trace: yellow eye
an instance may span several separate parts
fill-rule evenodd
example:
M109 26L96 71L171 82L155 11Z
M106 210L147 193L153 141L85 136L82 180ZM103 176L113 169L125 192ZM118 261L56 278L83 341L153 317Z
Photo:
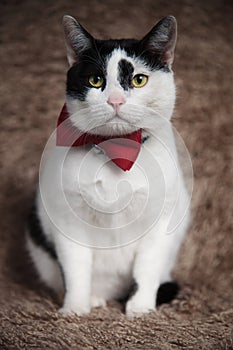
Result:
M134 76L132 80L132 85L137 88L141 88L141 87L145 86L146 82L147 84L148 78L146 75L142 74L138 74Z
M100 76L96 75L93 75L89 77L89 81L90 85L96 88L100 88L103 84L104 83L104 79Z

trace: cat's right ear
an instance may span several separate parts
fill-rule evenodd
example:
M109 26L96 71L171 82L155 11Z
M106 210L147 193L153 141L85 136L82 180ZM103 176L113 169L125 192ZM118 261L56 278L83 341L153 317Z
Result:
M164 65L170 68L173 62L174 56L174 51L176 43L177 33L177 25L175 17L171 16L167 16L159 21L146 36L142 39L141 43L144 50L149 53L159 58Z
M92 46L93 37L76 21L76 19L71 16L67 15L63 15L63 24L65 36L65 41L67 52L67 58L70 65L71 67L74 63L78 62L79 56L81 53Z

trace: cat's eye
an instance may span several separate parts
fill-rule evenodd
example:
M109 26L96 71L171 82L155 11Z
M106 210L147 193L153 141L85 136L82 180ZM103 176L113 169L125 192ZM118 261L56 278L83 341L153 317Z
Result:
M104 79L100 76L96 75L93 75L89 77L89 81L90 85L96 88L100 88L103 84L104 83Z
M138 74L134 76L132 80L132 85L137 88L141 88L142 87L146 85L144 84L146 84L148 80L148 76L147 76L143 74Z

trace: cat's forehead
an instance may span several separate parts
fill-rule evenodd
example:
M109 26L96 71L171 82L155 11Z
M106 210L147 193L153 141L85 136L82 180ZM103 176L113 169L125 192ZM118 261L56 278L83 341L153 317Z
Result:
M109 70L113 69L117 67L118 67L118 71L131 71L139 68L139 69L143 68L146 70L148 70L147 66L146 68L146 63L141 59L132 54L131 55L125 51L126 50L121 48L117 48L112 51L112 53L108 55L106 61L106 66L107 64Z
M95 49L93 53L99 61L99 57L103 64L103 61L108 68L108 72L112 69L114 70L117 65L120 71L125 71L127 65L128 66L127 70L133 68L138 73L149 73L160 68L160 65L155 54L153 58L147 53L142 48L139 40L133 39L121 39L117 40L111 39L113 40L95 40ZM119 62L123 60L124 64ZM128 63L126 66L126 60Z
M106 63L106 67L107 79L112 81L113 83L117 81L119 82L123 89L127 90L130 86L133 75L140 73L147 74L148 70L143 62L138 59L134 56L129 55L123 48L118 48L113 50L111 54L107 56Z

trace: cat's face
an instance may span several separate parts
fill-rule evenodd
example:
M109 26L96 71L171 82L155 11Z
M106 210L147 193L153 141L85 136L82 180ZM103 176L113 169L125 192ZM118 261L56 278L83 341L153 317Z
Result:
M140 128L150 131L156 124L156 115L169 119L173 111L175 99L175 88L171 66L176 39L176 23L174 17L167 17L161 21L141 40L96 40L70 16L64 16L64 23L68 60L71 66L68 72L67 83L67 105L73 124L78 127L81 131L94 133L105 136L120 135L130 133Z

